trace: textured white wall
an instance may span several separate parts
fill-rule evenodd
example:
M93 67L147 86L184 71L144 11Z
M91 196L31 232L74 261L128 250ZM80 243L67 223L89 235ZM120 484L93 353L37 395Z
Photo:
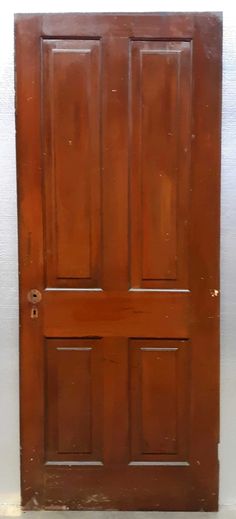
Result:
M217 10L224 11L224 56L222 154L222 190L221 287L222 294L221 301L222 316L221 321L221 436L220 463L220 501L221 505L236 506L236 344L236 154L236 9L231 1L201 0L162 0L158 1L146 0L88 0L84 3L73 0L37 0L33 2L25 0L9 0L2 3L0 22L0 502L1 510L9 511L11 507L19 504L20 487L19 480L19 464L18 347L18 300L17 271L17 230L14 105L13 56L13 12L26 12L105 11L152 11Z

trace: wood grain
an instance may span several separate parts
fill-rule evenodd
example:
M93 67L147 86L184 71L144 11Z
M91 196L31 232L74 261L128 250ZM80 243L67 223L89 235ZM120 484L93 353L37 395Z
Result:
M216 510L218 505L219 380L219 231L221 75L221 18L218 13L146 14L75 14L16 15L16 99L18 201L19 213L21 414L21 470L22 504L24 509L118 510ZM40 290L41 302L32 303L27 296L31 289Z
M101 107L100 46L99 41L63 40L44 40L42 54L43 91L42 96L43 125L42 129L45 197L45 232L46 236L45 259L48 286L87 287L100 287L101 253L101 220L100 207L101 203L100 122Z
M188 288L188 245L190 178L191 133L191 42L174 42L132 41L131 46L131 129L131 147L130 152L131 170L131 282L133 287L175 287Z

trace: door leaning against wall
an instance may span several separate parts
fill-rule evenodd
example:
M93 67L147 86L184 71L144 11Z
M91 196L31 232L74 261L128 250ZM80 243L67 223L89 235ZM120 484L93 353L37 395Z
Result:
M21 442L22 503L25 509L215 510L218 502L218 417L219 349L219 195L221 60L221 19L219 14L53 14L16 16L17 161L18 175L20 274Z

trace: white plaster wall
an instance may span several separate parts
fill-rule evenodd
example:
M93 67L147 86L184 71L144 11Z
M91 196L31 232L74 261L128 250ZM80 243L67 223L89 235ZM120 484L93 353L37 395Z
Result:
M15 511L20 499L19 462L18 349L18 298L17 263L17 233L15 149L13 55L13 12L19 12L112 11L150 11L219 10L224 12L224 53L222 153L222 189L221 288L222 292L221 305L222 312L221 327L221 437L220 460L220 504L236 508L236 168L236 7L233 1L201 0L159 0L89 0L82 2L75 0L9 0L1 2L0 31L0 505L1 511Z

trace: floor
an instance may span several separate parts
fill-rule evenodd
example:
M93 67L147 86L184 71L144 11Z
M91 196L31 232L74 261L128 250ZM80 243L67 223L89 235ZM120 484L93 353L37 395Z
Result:
M188 512L177 512L179 513L171 512L116 512L70 512L28 512L21 514L8 515L0 516L1 519L8 517L9 519L18 516L22 517L22 519L236 519L236 510L223 510L217 513L195 512L192 513Z

